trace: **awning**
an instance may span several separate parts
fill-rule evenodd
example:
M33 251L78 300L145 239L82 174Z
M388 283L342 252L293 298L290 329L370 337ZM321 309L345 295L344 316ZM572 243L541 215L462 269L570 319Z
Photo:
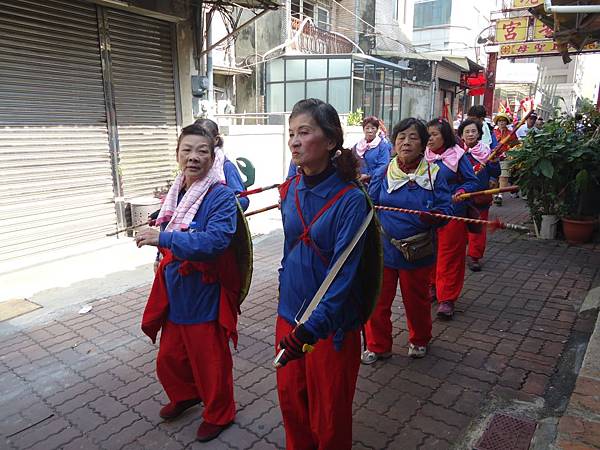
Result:
M564 64L570 62L569 51L569 45L580 51L584 46L593 42L600 41L600 13L547 13L543 4L528 9L530 13L546 25L554 30L553 38L556 43L561 54ZM552 0L552 6L558 6L581 5L581 0ZM589 0L582 3L593 4L593 0Z

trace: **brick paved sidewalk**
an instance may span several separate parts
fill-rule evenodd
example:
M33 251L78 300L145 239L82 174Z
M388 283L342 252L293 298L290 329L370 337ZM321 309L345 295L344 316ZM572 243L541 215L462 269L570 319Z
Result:
M193 442L202 408L193 408L175 423L160 422L157 411L166 398L154 375L156 349L138 328L149 285L94 302L92 311L84 315L69 314L48 318L48 322L10 331L8 324L0 324L0 429L3 447L17 449L175 449L184 448L229 449L267 449L284 448L284 436L275 388L275 373L271 367L277 286L276 275L281 253L282 234L274 232L255 246L255 271L251 292L240 318L240 340L234 363L235 389L238 412L235 423L215 441L205 445ZM481 274L469 274L454 322L434 322L430 354L421 361L406 358L407 335L400 298L394 305L394 355L390 360L361 368L355 400L354 429L355 449L394 449L468 447L473 432L491 411L508 408L517 400L536 406L528 412L537 419L553 412L543 409L560 356L573 334L590 332L594 321L577 315L579 305L600 271L600 251L597 246L571 247L562 242L546 242L509 232L493 233ZM491 212L514 222L526 218L521 202L507 198L503 207Z

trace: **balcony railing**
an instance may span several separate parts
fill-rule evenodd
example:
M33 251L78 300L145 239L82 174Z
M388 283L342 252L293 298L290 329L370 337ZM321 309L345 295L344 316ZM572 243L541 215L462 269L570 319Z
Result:
M293 45L299 51L303 53L316 54L343 54L352 53L353 49L353 45L349 41L342 37L333 33L318 28L311 22L306 22L302 28L302 30L297 40ZM297 32L300 28L302 21L296 18L292 18L291 26L293 34Z

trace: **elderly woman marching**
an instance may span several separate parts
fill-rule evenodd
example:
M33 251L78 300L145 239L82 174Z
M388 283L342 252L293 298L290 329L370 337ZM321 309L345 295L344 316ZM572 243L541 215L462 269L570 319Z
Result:
M487 145L482 142L483 129L481 123L475 120L467 119L461 123L458 129L458 133L464 144L465 154L472 165L474 171L480 182L479 190L485 190L497 185L497 180L500 175L500 167L498 162L489 160L491 150ZM477 272L481 270L481 265L480 261L483 257L486 245L486 228L481 226L477 232L468 231L468 239L467 264L471 271ZM475 196L472 203L478 210L481 219L487 220L489 215L489 209L492 203L492 195Z
M374 173L389 162L391 149L391 145L380 128L382 125L378 118L374 116L368 116L362 122L364 137L353 148L360 161L360 181L368 183Z
M384 256L384 270L382 290L374 311L365 328L368 349L362 354L362 362L368 365L391 356L392 338L391 307L399 282L406 314L406 320L409 333L408 356L415 358L424 358L432 335L431 304L429 283L434 267L434 238L437 221L430 213L435 212L452 215L451 194L445 179L439 175L440 169L438 165L428 163L424 158L424 150L429 137L425 125L415 118L406 118L393 128L392 139L396 155L387 166L376 173L369 186L369 193L374 202L379 205L423 211L420 216L411 214L381 210L378 214L383 230Z
M285 430L287 449L350 449L352 444L352 404L360 362L360 329L366 318L364 314L366 298L360 284L359 269L365 241L364 226L372 216L367 195L357 186L358 163L352 151L343 147L343 132L337 112L332 106L317 99L306 99L295 104L289 120L289 146L294 164L300 168L299 173L287 181L280 189L284 237L284 253L279 272L280 294L276 327L276 340L278 355L277 386ZM320 301L304 322L303 317L315 300ZM327 282L331 283L320 299L315 295ZM336 264L339 259L344 263L336 274ZM357 244L349 253L345 252L351 243Z
M449 123L442 119L434 119L427 124L427 130L429 134L428 146L425 151L425 157L428 162L437 164L440 170L439 176L445 179L451 191L455 215L463 217L467 215L467 206L464 202L460 202L458 196L463 193L474 192L479 189L479 180L475 175L471 164L465 155L465 151L457 144L455 135ZM443 319L452 319L454 312L454 305L461 293L464 282L467 239L468 230L464 221L453 220L444 226L438 229L437 235L438 239L437 245L436 266L434 286L438 304L437 316Z
M183 129L177 145L177 160L182 173L177 177L167 195L157 220L162 230L148 228L138 233L135 239L138 247L146 245L157 246L163 256L158 268L142 321L142 329L154 342L158 332L162 327L157 363L157 375L171 402L159 411L160 418L172 421L186 410L202 401L204 405L203 420L197 431L198 441L208 441L215 438L232 423L235 415L235 406L233 394L232 359L228 343L229 338L237 341L236 325L241 286L241 279L236 268L236 258L230 245L238 227L238 205L233 191L223 184L223 160L215 155L213 138L203 127L193 124Z
M499 150L501 173L499 179L499 184L501 188L508 187L511 174L510 161L506 159L507 157L506 153L510 148L518 143L518 139L515 137L514 139L510 140L502 145ZM498 142L510 135L512 131L507 127L511 120L511 117L505 113L498 113L493 120L497 128L493 131ZM501 193L494 196L494 203L499 206L501 206L503 202L503 197Z

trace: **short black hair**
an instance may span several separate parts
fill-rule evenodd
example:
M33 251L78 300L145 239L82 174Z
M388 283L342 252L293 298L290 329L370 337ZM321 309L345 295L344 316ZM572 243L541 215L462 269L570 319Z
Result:
M183 128L177 142L177 147L176 152L178 153L181 141L185 136L189 135L193 135L206 137L209 142L210 155L213 159L215 155L214 137L206 128L196 122Z
M482 105L473 105L468 111L467 115L472 117L476 117L482 119L483 119L487 116L487 112L484 106Z
M397 137L399 133L404 131L411 127L411 126L415 126L421 141L423 149L426 147L429 136L427 129L423 121L413 117L409 117L402 120L393 127L391 136L391 140L392 146L395 146L395 142Z
M439 130L442 135L444 142L444 148L449 148L453 147L457 145L456 136L452 127L448 122L448 121L442 118L438 118L430 121L427 124L427 128L431 127L435 127Z
M481 123L477 121L471 119L467 119L462 122L461 123L458 128L458 134L462 139L463 132L466 127L470 125L475 125L477 128L480 140L483 134L483 127Z

